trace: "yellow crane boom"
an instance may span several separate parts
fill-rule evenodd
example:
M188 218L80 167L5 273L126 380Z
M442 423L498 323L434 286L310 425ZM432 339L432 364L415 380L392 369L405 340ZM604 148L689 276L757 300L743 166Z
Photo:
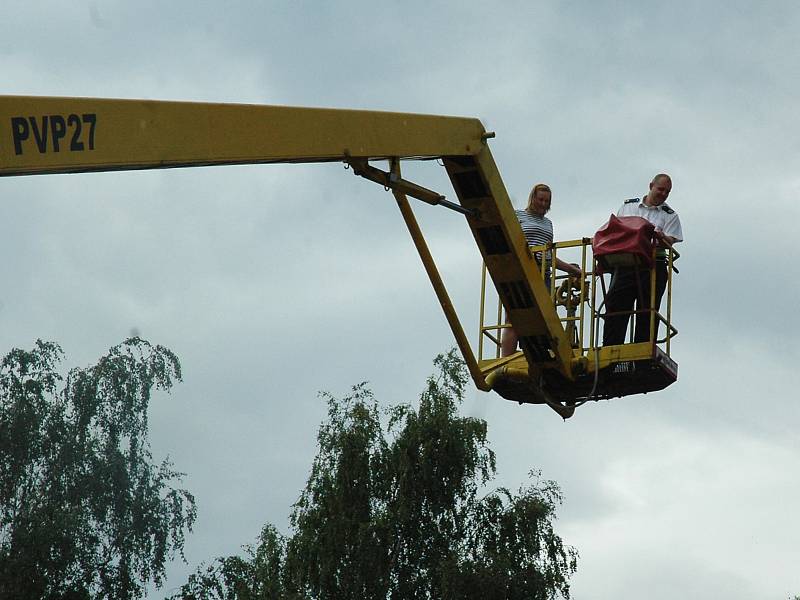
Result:
M407 194L433 204L442 204L464 214L503 304L518 335L525 360L531 371L526 402L550 402L535 379L541 372L554 372L566 385L588 370L586 360L576 356L524 237L486 140L491 137L478 119L389 112L233 104L57 97L0 96L0 176L7 176L264 163L343 162L352 166L355 173L393 190L476 385L488 391L487 370L478 364L453 311L406 200ZM401 178L400 160L420 158L441 159L455 190L458 203L448 202L442 195ZM385 172L368 163L378 159L388 160L391 168Z
M455 156L474 156L481 148L484 129L478 119L366 111L228 104L104 99L0 96L0 138L3 142L0 175L13 175L256 163L341 161L347 157L368 159Z

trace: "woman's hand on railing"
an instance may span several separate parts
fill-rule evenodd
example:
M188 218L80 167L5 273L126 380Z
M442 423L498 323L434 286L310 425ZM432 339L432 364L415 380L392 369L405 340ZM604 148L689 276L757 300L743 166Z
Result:
M567 263L568 266L567 271L570 275L578 279L582 278L583 272L579 265L575 263Z

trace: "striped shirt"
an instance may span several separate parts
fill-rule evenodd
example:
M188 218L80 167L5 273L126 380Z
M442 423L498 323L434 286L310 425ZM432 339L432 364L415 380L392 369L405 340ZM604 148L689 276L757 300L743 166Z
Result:
M544 216L539 216L524 209L515 211L526 239L529 246L538 246L552 243L554 237L552 221ZM536 255L537 262L541 262L541 252L537 252ZM549 251L546 256L548 261L551 259Z

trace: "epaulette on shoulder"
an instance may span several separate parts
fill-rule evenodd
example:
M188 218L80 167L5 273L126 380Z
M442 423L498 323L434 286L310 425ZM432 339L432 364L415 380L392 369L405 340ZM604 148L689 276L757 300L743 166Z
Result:
M666 204L662 204L661 206L662 210L668 214L674 214L675 211L670 207Z
M624 201L625 204L633 203L637 203L641 201L641 199L639 198L631 198Z

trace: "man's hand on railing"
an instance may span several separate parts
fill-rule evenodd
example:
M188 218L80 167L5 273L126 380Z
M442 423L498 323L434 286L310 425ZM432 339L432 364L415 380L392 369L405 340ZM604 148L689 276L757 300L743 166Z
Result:
M662 230L657 227L654 231L654 236L659 246L670 248L672 248L673 243L676 241L676 238L668 235L664 234Z

